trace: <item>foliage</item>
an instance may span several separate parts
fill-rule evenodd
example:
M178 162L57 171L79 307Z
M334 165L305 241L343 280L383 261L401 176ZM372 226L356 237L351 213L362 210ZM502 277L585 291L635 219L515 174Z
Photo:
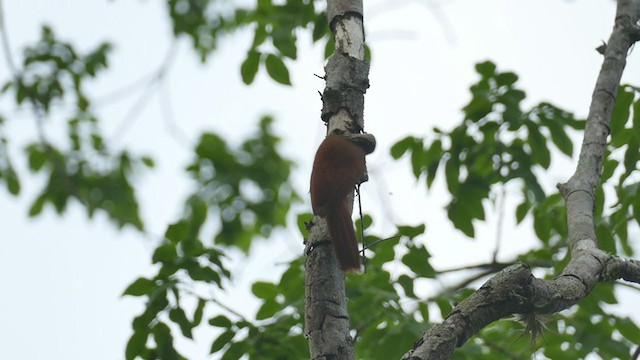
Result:
M199 53L203 62L216 49L219 38L228 33L246 27L251 27L254 35L246 57L240 68L244 84L252 84L262 63L265 67L268 75L278 83L290 85L291 81L285 59L295 60L297 56L297 30L313 26L312 37L313 42L323 39L329 30L324 14L316 10L315 0L289 0L282 2L267 0L258 0L255 8L234 7L230 1L200 0L168 0L169 14L173 23L173 29L176 36L184 35L191 39L195 50Z
M139 229L144 227L138 211L138 205L130 179L144 167L153 167L153 160L148 157L134 157L126 151L114 152L110 151L99 129L98 120L92 111L91 102L84 90L84 83L108 66L107 58L112 45L104 43L84 55L78 53L71 44L57 39L51 28L43 26L40 39L35 45L25 48L22 66L3 87L3 94L12 89L17 105L30 104L37 118L38 139L26 147L30 171L46 175L48 181L31 206L29 216L39 215L46 204L51 204L58 213L63 213L70 198L74 198L85 207L90 218L97 209L104 211L119 227L129 224ZM57 146L47 139L44 129L46 118L52 111L53 106L67 101L71 97L76 112L67 120L67 146ZM6 152L7 139L3 137L0 157L5 159L0 167L0 180L5 180L9 191L16 196L19 190L19 181Z
M187 169L195 181L196 191L187 199L183 217L168 227L164 235L165 241L153 252L153 262L160 265L158 272L152 279L140 278L130 285L124 294L146 298L146 310L133 321L134 333L127 344L126 359L133 359L137 356L143 359L164 358L159 351L177 352L174 348L170 330L159 332L153 330L158 326L165 330L167 319L178 326L183 336L192 339L192 329L201 323L204 308L207 303L217 304L215 298L208 299L194 291L201 283L204 288L216 287L222 292L225 287L225 281L231 279L231 272L224 266L225 248L234 247L247 251L255 237L268 237L274 228L285 226L290 205L299 198L288 183L292 162L278 155L277 148L279 140L270 130L271 118L264 118L255 137L248 139L237 149L231 149L221 137L212 133L203 134L195 150L195 159ZM244 319L233 324L225 315L221 314L209 320L210 325L227 329L212 343L212 352L217 352L230 343L227 358L233 354L245 353L249 347L245 342L252 342L251 350L260 349L260 344L273 347L272 333L264 334L266 325L258 326ZM255 318L259 320L273 317L280 304L267 300ZM192 318L187 317L180 300L188 296L198 304ZM208 217L215 226L215 232L210 241L203 240L203 229ZM240 329L248 331L249 336L242 341L231 342ZM284 319L280 318L267 326L272 329L283 327ZM156 348L146 347L149 334L153 337ZM297 320L289 316L284 324L298 324Z
M434 128L431 142L426 144L424 139L413 137L402 139L391 148L392 157L398 158L409 153L414 176L419 179L425 173L427 187L431 187L438 174L444 175L447 188L453 199L448 206L448 217L456 227L470 237L474 235L472 219L484 220L484 204L495 195L497 185L501 186L512 181L522 181L521 197L525 200L516 207L514 216L519 224L531 214L533 229L541 243L541 247L520 255L518 260L538 264L553 264L552 268L546 271L547 276L558 274L568 262L566 247L567 232L565 206L559 193L546 194L537 179L539 169L549 169L552 160L548 140L566 155L571 156L573 145L568 129L584 129L583 123L568 113L548 103L539 104L524 112L518 107L526 94L514 86L517 79L516 74L496 72L495 64L485 62L475 67L482 79L471 87L472 99L464 108L465 121L449 132ZM617 254L616 244L627 255L634 255L628 241L628 229L639 224L635 214L638 182L631 176L636 170L638 147L634 142L637 131L624 125L640 115L640 93L637 88L627 85L621 87L612 120L612 141L607 147L607 158L602 179L603 185L612 187L618 200L606 211L606 191L599 189L596 213L600 218L596 230L602 249ZM547 325L549 330L539 351L550 359L582 358L591 353L597 354L603 358L627 358L632 351L633 339L639 328L628 319L612 314L604 304L617 304L612 284L600 284L586 299L561 315L553 317ZM514 322L502 320L484 329L479 335L456 352L455 358L494 359L507 355L513 358L526 358L533 350L526 341L521 341L522 328L513 326ZM440 301L455 301L455 295L440 295ZM441 162L445 167L443 174L438 172ZM617 140L616 136L627 136L625 140ZM458 294L465 294L465 289L458 289ZM621 155L623 159L616 158L616 152ZM624 334L616 329L625 328ZM473 191L464 191L469 186Z
M392 156L397 159L406 154L410 155L414 177L419 178L425 173L427 187L431 187L439 169L443 167L447 186L452 198L447 207L449 220L468 237L474 237L473 220L485 220L484 201L488 199L493 187L515 181L522 182L522 196L525 200L519 210L518 222L522 220L531 207L545 198L545 193L537 178L538 169L548 169L551 162L551 154L543 131L549 134L554 145L569 157L573 152L573 144L567 133L567 128L579 129L583 127L582 122L574 119L573 115L547 103L538 104L526 112L522 110L520 104L525 97L525 92L515 87L517 76L510 72L496 72L496 66L490 62L484 62L475 67L481 77L480 81L471 87L472 100L463 108L465 117L462 123L449 132L435 128L432 143L425 145L423 139L410 136L396 143L391 150ZM547 242L552 235L543 224L538 236ZM536 223L543 221L536 217ZM566 232L557 234L563 236Z
M270 237L275 229L287 226L292 204L301 199L289 181L294 164L278 151L279 137L272 130L273 119L264 116L253 135L235 147L221 136L210 132L201 135L186 173L191 177L194 189L184 202L183 215L168 226L151 258L158 271L152 276L138 278L127 287L123 294L145 300L145 310L132 321L133 333L126 346L125 359L184 359L173 343L177 336L193 339L193 329L206 323L219 330L210 351L223 359L307 358L307 344L303 334L303 258L292 261L277 282L255 282L251 293L262 302L253 319L236 313L219 302L216 295L226 290L233 275L225 255L233 248L247 253L256 240ZM567 156L574 156L573 130L583 130L584 122L549 102L522 109L526 93L516 86L518 78L513 72L498 72L496 65L487 61L475 66L480 78L473 86L461 123L450 130L436 129L424 137L408 136L391 147L392 158L408 157L413 175L431 189L439 176L451 196L446 212L453 225L470 238L475 235L475 223L485 220L486 207L504 184L517 183L522 201L513 212L518 224L529 216L540 246L513 259L543 265L546 277L557 273L566 262L566 216L561 196L544 188L538 180L543 171L550 168L558 150ZM25 149L30 170L48 179L31 207L30 216L39 216L47 203L62 214L71 198L85 207L89 216L101 210L119 227L129 224L143 232L133 180L142 169L153 167L153 159L110 150L83 86L107 67L111 45L104 43L84 54L57 38L51 28L43 27L40 41L26 49L21 67L2 89L2 95L13 94L16 104L34 109L39 136ZM456 304L474 292L471 280L426 298L415 291L443 274L431 266L425 224L399 225L389 241L369 232L364 243L375 245L367 251L367 272L348 277L349 312L359 359L398 359L430 325L430 321L446 316ZM254 36L240 69L243 81L251 85L262 65L274 82L291 84L287 63L297 58L297 42L302 29L310 29L312 42L324 39L329 27L313 0L258 1L254 8L235 7L232 2L208 0L168 0L167 5L175 37L188 37L203 61L207 61L224 35L249 28ZM455 359L527 358L534 351L553 359L576 358L596 354L603 358L628 358L633 342L640 338L640 328L628 319L612 314L609 306L617 303L613 284L600 284L586 300L549 320L546 340L532 349L515 321L502 320L491 325L455 353ZM640 88L622 85L614 111L602 180L603 188L598 190L597 231L602 249L633 256L628 233L640 220L640 193L636 167L640 154ZM12 165L15 156L8 153L8 138L3 132L4 118L0 117L0 180L12 195L20 194L20 179ZM43 129L62 103L73 104L74 112L67 120L67 133L61 144L46 138ZM491 263L476 279L482 280L500 268ZM373 219L369 215L357 223L358 230L371 227ZM308 221L311 214L300 214L298 224ZM331 39L326 41L328 51L332 49Z

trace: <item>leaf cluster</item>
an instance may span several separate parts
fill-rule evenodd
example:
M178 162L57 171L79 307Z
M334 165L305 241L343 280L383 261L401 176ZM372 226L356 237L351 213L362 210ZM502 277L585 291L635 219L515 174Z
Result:
M44 175L48 180L31 206L29 216L37 216L48 203L60 214L65 211L70 199L75 199L86 208L88 216L92 217L96 210L102 210L120 227L129 224L138 229L144 228L139 213L138 204L131 181L134 176L143 169L154 165L152 158L133 156L126 151L114 152L109 149L99 127L99 122L92 110L92 104L85 90L85 84L107 67L111 44L104 43L84 54L80 53L69 43L58 39L51 28L43 25L40 38L35 44L26 48L24 52L24 60L12 79L3 85L2 94L14 93L16 104L30 107L35 114L38 139L25 147L29 168L32 172ZM45 131L48 118L57 106L62 107L71 104L74 111L67 121L67 134L63 146L49 140ZM10 193L17 195L20 189L20 182L7 153L7 139L0 131L0 170L0 181L5 181Z
M546 195L538 180L536 170L550 168L551 154L544 133L548 134L553 144L566 155L572 156L573 145L566 130L583 128L583 122L575 119L573 115L548 103L541 103L526 111L522 110L521 103L525 96L524 92L516 87L517 76L510 72L498 72L492 62L483 62L475 67L481 79L471 87L472 100L463 108L464 121L449 132L435 127L432 141L426 144L424 139L412 136L402 139L391 148L391 155L396 159L406 155L410 156L413 175L418 179L425 175L427 187L431 188L439 169L444 168L444 175L451 200L447 207L448 216L456 228L471 238L475 234L473 220L485 220L484 201L489 199L491 191L497 185L503 185L513 181L523 182L522 194L526 201L541 202Z
M193 180L196 189L186 201L184 216L169 226L164 235L165 241L154 251L153 262L161 266L153 278L139 278L126 289L125 295L146 297L146 310L133 321L134 333L127 344L126 359L181 358L173 344L170 328L165 324L172 323L178 326L182 335L192 339L192 329L201 323L205 304L216 305L220 311L208 321L210 325L225 329L212 344L212 354L226 348L224 358L239 358L238 354L276 352L276 332L299 323L299 319L290 314L259 325L242 318L233 323L229 318L238 314L221 305L215 295L205 298L198 289L216 287L221 291L225 290L232 275L225 265L225 252L232 247L247 252L256 238L269 236L273 229L285 226L290 207L299 197L288 182L293 163L279 154L277 147L280 140L271 130L272 118L264 117L254 137L247 138L238 148L231 148L222 137L212 133L203 134L194 150L194 159L187 169ZM279 294L283 300L267 299L268 295L273 295L273 288L257 283L254 287L254 293L265 301L255 319L260 320L274 317L286 300L289 304L296 298L301 305L302 290L287 284L301 277L301 269L291 268L282 278L284 288L294 292ZM179 302L186 297L198 304L193 315L188 317ZM215 226L214 234L207 237L203 229L208 221ZM288 353L291 349L280 346L278 351Z
M199 53L203 63L217 47L221 37L240 29L252 27L253 38L240 69L243 82L248 85L253 82L262 64L272 80L284 85L291 85L290 74L284 59L296 60L299 29L313 28L312 35L313 43L328 35L328 27L325 15L316 8L316 0L288 0L280 2L269 0L259 0L253 8L236 7L229 1L203 0L168 0L169 15L172 21L174 34L178 36L186 36L191 39L195 50Z

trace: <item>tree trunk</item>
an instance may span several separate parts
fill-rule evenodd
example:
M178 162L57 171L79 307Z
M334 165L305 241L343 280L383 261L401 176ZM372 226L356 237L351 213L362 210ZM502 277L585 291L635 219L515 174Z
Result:
M305 334L309 341L310 359L339 359L350 360L354 359L353 339L350 334L350 326L345 293L345 276L338 265L330 239L325 220L316 216L310 229L310 234L306 244L307 261L305 267ZM364 60L363 0L327 0L327 19L335 38L335 50L325 66L325 74L326 86L322 97L323 101L322 118L327 124L327 133L358 134L364 130L363 118L364 94L368 86L368 64ZM349 199L349 213L351 213L353 195Z

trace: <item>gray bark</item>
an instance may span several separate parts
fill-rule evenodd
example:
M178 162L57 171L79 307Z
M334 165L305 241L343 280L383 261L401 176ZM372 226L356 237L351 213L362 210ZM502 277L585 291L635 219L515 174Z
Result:
M305 266L305 335L309 341L310 359L354 360L353 338L351 338L345 291L345 276L339 267L330 241L325 221L319 217L314 217L305 251L308 257ZM362 0L327 0L328 21L334 34L336 48L325 68L326 87L323 93L322 120L326 122L328 132L358 133L364 130L363 112L364 106L364 94L368 86L368 64L364 60L364 48L363 9Z
M580 155L576 171L567 183L558 185L566 204L571 260L559 276L551 280L536 279L525 264L517 264L501 271L483 285L477 292L455 307L442 323L431 328L403 358L409 360L448 359L456 347L460 347L474 334L493 321L512 314L551 314L567 308L588 295L598 281L610 281L621 278L629 281L640 282L640 262L632 260L623 260L598 249L595 232L594 211L595 190L600 180L612 111L629 49L640 37L640 0L618 0L614 29L604 52L604 59L593 94Z

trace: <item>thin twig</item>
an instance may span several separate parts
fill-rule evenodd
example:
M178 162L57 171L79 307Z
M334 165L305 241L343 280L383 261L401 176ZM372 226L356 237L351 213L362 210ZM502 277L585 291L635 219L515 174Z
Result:
M391 237L377 240L370 244L366 246L362 249L363 254L365 250L369 250L370 249L376 245L382 242L389 240L397 239L402 237L402 235L397 235Z
M247 321L246 317L241 314L235 310L226 305L222 303L218 300L213 297L208 298L201 296L191 289L183 285L187 284L181 284L184 286L180 286L180 290L190 295L198 298L215 304L221 308L232 314L236 316L242 320Z
M190 149L193 147L193 142L189 138L189 137L176 122L170 94L170 87L164 83L161 87L159 100L162 107L163 108L161 112L166 129L170 136L175 139L176 142Z
M515 360L522 360L522 357L518 356L505 348L489 340L485 337L480 334L476 335L483 341L485 345L501 353L510 359Z
M0 31L2 38L3 49L5 56L6 61L10 71L13 77L17 80L17 68L14 63L10 48L5 20L3 2L4 1L0 0Z
M147 83L146 88L122 119L111 137L117 139L121 139L131 127L140 113L144 108L148 102L152 94L152 91L156 85L164 80L168 71L173 63L175 57L177 45L177 41L174 40L168 50L162 63L156 72Z
M491 269L500 270L517 263L514 261L510 262L495 262L485 263L470 265L454 268L447 269L438 271L439 274L448 273L468 270L485 269ZM527 265L534 267L551 267L555 264L551 261L545 261L541 260L539 261L533 261L527 262Z
M365 250L367 247L365 243L364 228L364 223L362 210L362 206L360 188L360 184L357 184L356 187L355 191L357 196L358 201L358 205L359 211L361 236L363 247L362 252L361 250L362 255L362 259L363 263L364 271L366 274L367 264L367 259L365 254Z
M504 185L502 191L499 196L498 221L496 227L496 242L495 247L492 258L494 263L497 262L497 258L501 244L502 240L503 228L503 224L505 203L506 193Z
M640 291L640 287L636 286L633 284L621 281L616 281L615 284L618 285L630 288L631 289L638 291Z
M156 70L152 72L144 75L128 84L125 85L118 89L112 91L103 95L97 96L92 105L95 107L100 107L108 105L119 101L128 97L136 92L141 88L148 86L148 84L156 79L158 75L158 71Z

